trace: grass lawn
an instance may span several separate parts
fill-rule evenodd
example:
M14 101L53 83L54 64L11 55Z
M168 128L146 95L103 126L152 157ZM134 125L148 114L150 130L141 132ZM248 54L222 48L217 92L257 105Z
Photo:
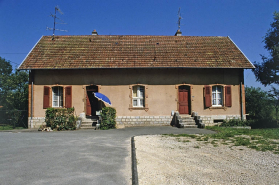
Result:
M240 146L246 146L253 149L260 151L271 151L275 153L275 154L279 154L279 128L269 129L239 129L223 127L219 127L213 126L215 127L206 127L206 129L213 130L217 132L216 134L206 135L199 135L177 134L168 134L168 136L175 137L179 138L176 140L184 142L189 140L180 139L184 137L194 138L199 141L212 144L214 147L218 147L219 144L227 145Z

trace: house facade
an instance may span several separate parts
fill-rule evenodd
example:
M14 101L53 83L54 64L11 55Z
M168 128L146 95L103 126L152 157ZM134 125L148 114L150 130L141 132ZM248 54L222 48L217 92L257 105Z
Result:
M29 128L36 128L44 124L45 109L49 107L60 108L74 107L76 116L83 115L94 116L98 110L107 105L94 97L94 92L98 92L107 96L110 100L117 113L117 126L166 125L170 125L172 118L172 113L176 111L183 115L191 115L193 111L198 114L207 126L224 119L245 118L245 100L243 70L255 67L251 63L229 37L204 37L182 36L115 36L89 35L85 36L43 36L29 53L20 66L19 70L29 70L30 74L29 91Z

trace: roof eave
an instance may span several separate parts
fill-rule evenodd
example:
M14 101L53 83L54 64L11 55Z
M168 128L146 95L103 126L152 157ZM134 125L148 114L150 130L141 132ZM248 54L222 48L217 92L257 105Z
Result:
M248 58L242 51L234 42L228 35L229 40L234 44L243 55L250 63L252 66L252 68L245 68L248 69L254 69L255 67L253 64Z
M19 69L22 70L64 70L81 69L187 69L185 68L190 69L254 69L250 67L103 67L101 68L29 68Z
M32 70L30 69L20 69L21 65L22 65L29 55L33 50L39 42L43 37L42 35L41 37L37 42L32 48L24 59L21 63L17 69L18 70Z

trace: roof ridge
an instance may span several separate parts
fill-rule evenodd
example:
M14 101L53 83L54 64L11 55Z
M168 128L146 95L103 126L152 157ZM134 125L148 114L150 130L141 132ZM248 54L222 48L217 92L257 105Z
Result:
M177 38L190 37L215 37L226 38L230 36L193 36L187 35L183 36L167 35L57 35L55 36L54 37L90 37L88 36L97 37L102 37L106 36L117 37L127 37L131 36L132 37L173 37ZM53 37L52 35L44 35L41 37Z

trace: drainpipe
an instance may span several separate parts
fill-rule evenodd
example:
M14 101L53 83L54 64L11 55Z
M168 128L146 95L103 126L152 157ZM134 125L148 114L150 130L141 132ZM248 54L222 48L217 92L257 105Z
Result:
M32 78L31 92L31 121L33 117L33 80Z
M31 105L30 112L31 110L30 117L30 126L32 129L32 125L33 113L33 75L31 73L31 69L29 73L30 76L29 77L31 80L31 101L30 99L31 103Z
M242 81L240 84L240 92L241 106L241 120L243 121L244 120L243 115L243 103L242 90Z

